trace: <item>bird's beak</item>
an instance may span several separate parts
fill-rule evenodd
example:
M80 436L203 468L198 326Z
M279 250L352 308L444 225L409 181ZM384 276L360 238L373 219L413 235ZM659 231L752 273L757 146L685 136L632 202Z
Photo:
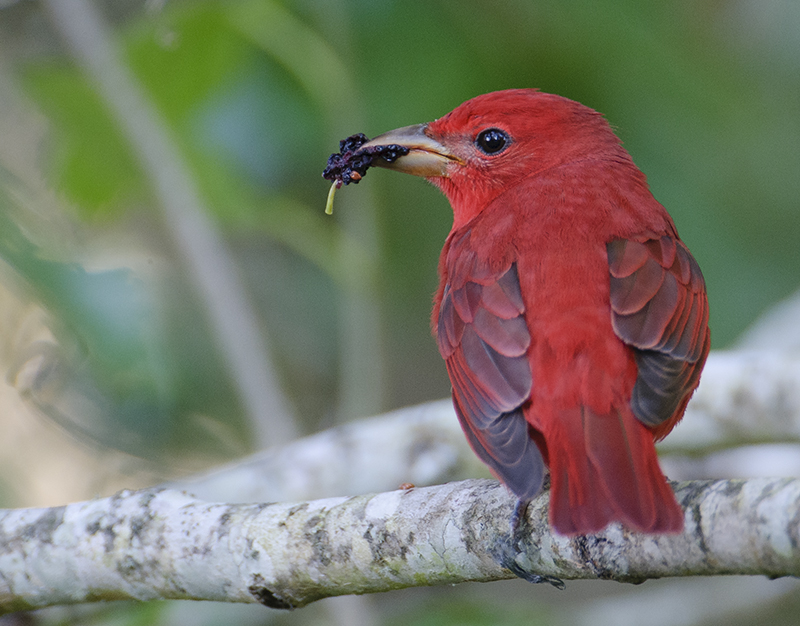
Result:
M361 148L376 146L382 146L395 144L408 148L408 154L400 157L390 163L381 158L374 160L373 165L426 178L447 176L447 168L450 163L461 162L460 158L451 153L446 147L427 134L427 123L404 127L382 134L361 146Z

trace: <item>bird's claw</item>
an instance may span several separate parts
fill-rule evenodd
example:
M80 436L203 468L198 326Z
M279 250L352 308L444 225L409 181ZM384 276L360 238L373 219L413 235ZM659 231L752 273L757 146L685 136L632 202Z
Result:
M510 543L505 541L498 559L498 563L518 577L533 584L548 583L559 589L565 589L565 583L557 577L537 574L527 571L517 562L516 557L519 552L519 548L526 536L527 517L526 512L531 500L518 500L510 520Z

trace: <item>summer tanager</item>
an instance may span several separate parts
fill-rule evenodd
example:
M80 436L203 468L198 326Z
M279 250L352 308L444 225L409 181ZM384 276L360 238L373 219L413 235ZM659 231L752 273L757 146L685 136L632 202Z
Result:
M394 130L367 142L364 147L397 144L409 152L390 163L378 159L374 164L424 177L446 194L455 217L439 261L440 284L433 305L432 324L450 379L455 410L472 449L523 503L541 491L546 464L551 474L550 523L559 534L594 533L615 520L632 529L652 533L678 532L683 528L683 513L660 469L654 445L677 425L696 386L710 346L707 296L701 271L677 233L672 219L651 194L645 179L600 113L573 101L534 90L508 90L475 97L434 122Z

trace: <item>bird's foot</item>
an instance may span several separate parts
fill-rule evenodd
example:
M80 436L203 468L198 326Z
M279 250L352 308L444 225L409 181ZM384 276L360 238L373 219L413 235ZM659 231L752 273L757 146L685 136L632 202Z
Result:
M504 542L498 557L499 564L520 578L534 584L548 583L559 589L565 589L564 581L556 577L538 574L527 571L524 567L519 564L516 557L521 551L519 546L524 545L530 534L531 530L526 515L530 500L518 500L510 520L510 541Z

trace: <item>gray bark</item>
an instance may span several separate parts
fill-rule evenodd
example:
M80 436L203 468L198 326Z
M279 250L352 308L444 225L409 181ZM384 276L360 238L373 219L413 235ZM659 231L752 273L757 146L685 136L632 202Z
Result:
M744 481L696 481L677 485L676 493L686 512L686 529L681 535L636 535L614 524L595 536L562 537L552 534L547 523L547 492L530 504L525 521L512 536L509 522L516 500L495 480L471 480L434 487L297 503L235 505L207 503L175 490L147 490L53 508L0 512L0 612L114 599L191 599L259 603L275 608L296 608L328 596L371 593L413 586L507 579L516 575L556 584L569 579L610 579L629 583L670 576L756 574L775 577L800 575L800 479L756 479Z

